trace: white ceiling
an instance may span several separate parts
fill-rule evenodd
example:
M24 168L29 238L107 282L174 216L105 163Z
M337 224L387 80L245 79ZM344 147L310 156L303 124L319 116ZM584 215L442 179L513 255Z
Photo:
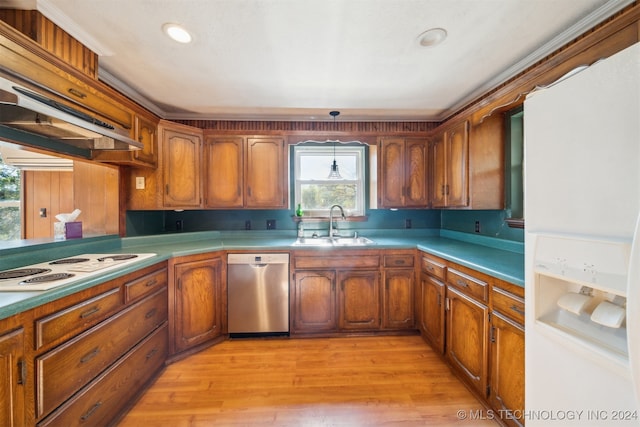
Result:
M172 119L289 120L332 120L327 112L338 109L342 121L371 120L441 120L474 98L494 87L627 5L632 0L32 0L40 11L100 55L100 77L163 117ZM187 45L173 42L162 31L162 25L168 22L181 24L193 34L194 41ZM417 36L433 27L445 28L449 36L440 46L427 48L420 46ZM0 4L13 3L17 0L0 0Z

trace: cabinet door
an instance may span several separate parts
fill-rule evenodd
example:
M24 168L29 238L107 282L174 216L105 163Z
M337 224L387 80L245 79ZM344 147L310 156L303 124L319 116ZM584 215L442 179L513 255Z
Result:
M422 273L421 278L420 307L420 329L424 336L440 354L444 354L445 322L445 309L444 302L445 284L428 274Z
M200 174L201 148L202 144L200 136L170 129L163 129L163 172L164 192L163 203L165 207L199 207L201 203Z
M205 140L204 153L205 174L204 178L205 188L205 208L242 208L244 203L243 194L244 183L243 174L243 147L244 139L240 137L233 137L221 138L209 137Z
M287 208L287 171L284 140L280 138L247 138L247 154L245 174L246 191L245 206L251 208Z
M447 206L452 207L464 207L468 205L468 122L466 121L447 132L446 161L447 173L445 186L446 202Z
M442 135L432 142L431 149L431 153L433 165L433 169L431 189L431 203L432 207L445 207L446 205L445 187L446 183L446 167L445 144L444 135Z
M488 351L488 308L484 305L456 290L448 287L446 291L447 299L447 357L453 368L457 370L482 396L486 397L487 389Z
M428 162L427 147L427 142L423 139L407 139L405 144L405 176L404 207L426 207L428 203L427 176L427 166Z
M336 330L336 316L335 285L336 275L334 271L296 271L295 278L293 308L293 330L296 332L324 332Z
M384 312L383 319L383 327L390 329L412 329L414 326L414 274L413 268L406 268L404 269L386 269L384 273L384 301L383 308Z
M175 279L175 346L177 351L181 351L205 342L218 336L222 333L222 303L221 299L222 269L223 264L221 258L214 258L197 261L187 262L176 264L174 269Z
M375 271L346 271L338 272L339 294L339 328L347 330L374 329L379 328L381 323L380 304L379 274L376 269Z
M506 424L512 426L521 426L520 419L513 415L524 412L524 381L525 377L524 366L524 330L522 326L493 311L491 322L491 387L490 398L493 408L497 409Z
M155 123L142 117L135 115L135 130L134 139L143 144L143 149L133 151L134 158L140 162L153 167L157 167L157 127Z
M405 146L403 138L382 139L379 144L379 174L380 178L379 185L379 207L404 207L403 195L405 183L404 160L404 148Z
M25 392L26 374L24 370L26 367L24 357L24 333L22 328L0 335L0 425L9 427L25 425Z

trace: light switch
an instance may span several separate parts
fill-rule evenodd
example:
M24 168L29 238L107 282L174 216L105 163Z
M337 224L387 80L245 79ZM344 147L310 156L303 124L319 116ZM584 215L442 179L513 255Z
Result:
M136 181L135 188L138 189L145 189L145 177L136 177Z

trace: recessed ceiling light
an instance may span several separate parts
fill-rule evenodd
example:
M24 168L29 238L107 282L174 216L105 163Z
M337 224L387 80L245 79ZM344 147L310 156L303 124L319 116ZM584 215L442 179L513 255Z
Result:
M172 39L177 42L182 43L189 43L192 41L192 37L190 33L180 25L171 23L167 23L162 26L164 32Z
M446 39L447 35L447 31L442 28L433 28L428 30L427 30L420 34L417 39L420 45L424 47L432 47L437 45L441 43Z

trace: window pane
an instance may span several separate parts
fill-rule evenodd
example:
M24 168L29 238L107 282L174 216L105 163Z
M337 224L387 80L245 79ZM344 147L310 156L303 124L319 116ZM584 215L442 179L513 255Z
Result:
M320 154L309 153L305 153L300 156L300 174L299 178L306 181L313 180L324 180L328 177L334 157ZM339 167L339 171L342 178L352 180L357 179L357 159L355 153L344 155L337 153L335 158Z
M302 204L305 210L317 210L326 209L335 204L341 205L344 209L353 210L356 208L356 194L357 188L356 184L338 183L334 184L301 184Z

